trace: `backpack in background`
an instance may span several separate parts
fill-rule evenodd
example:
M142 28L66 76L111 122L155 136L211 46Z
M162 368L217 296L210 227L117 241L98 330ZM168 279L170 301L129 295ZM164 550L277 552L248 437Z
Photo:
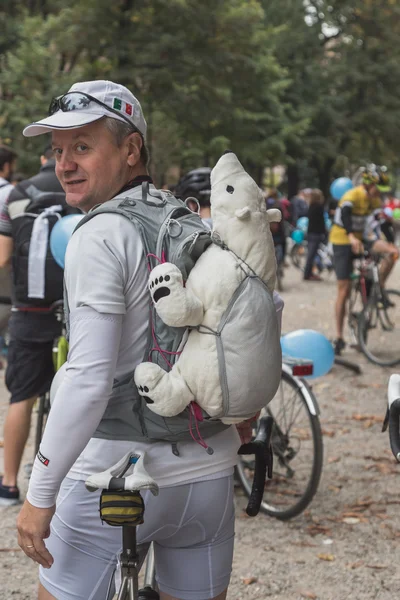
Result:
M23 199L12 202L9 206L9 211L12 228L13 245L12 270L14 293L14 302L17 307L48 307L54 302L63 298L63 270L55 261L50 250L49 240L51 231L57 221L68 214L75 214L80 211L69 206L66 202L64 192L43 192L31 184L28 188L17 187Z

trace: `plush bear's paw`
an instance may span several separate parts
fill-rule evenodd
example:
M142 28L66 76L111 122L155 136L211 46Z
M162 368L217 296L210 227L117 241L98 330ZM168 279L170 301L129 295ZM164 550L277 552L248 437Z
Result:
M178 286L182 289L183 285L183 281L182 274L178 267L171 263L163 263L154 268L150 273L149 282L149 289L154 303L157 304L162 298L166 298L174 293L174 287Z
M135 370L134 379L136 385L140 396L145 400L147 404L153 404L156 399L157 401L157 394L154 394L154 391L165 372L162 368L153 363L146 362L138 365Z
M134 380L140 396L145 400L149 408L156 414L166 417L174 416L182 412L189 403L194 398L182 378L178 377L172 377L171 372L167 373L157 365L153 363L141 363L136 367L134 375Z
M190 315L191 305L188 301L186 288L184 287L182 274L179 268L171 263L163 263L154 268L150 273L149 282L149 289L156 310L159 316L167 325L174 327L186 326L190 323L186 322Z
M278 209L273 209L268 209L267 212L268 223L275 222L280 222L282 218L282 214L280 210Z

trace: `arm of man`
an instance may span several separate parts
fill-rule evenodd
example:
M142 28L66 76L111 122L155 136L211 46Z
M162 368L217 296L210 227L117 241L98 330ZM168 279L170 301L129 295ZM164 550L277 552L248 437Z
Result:
M52 557L48 552L43 541L48 536L50 522L54 512L56 497L62 481L95 432L107 406L115 374L122 329L123 317L126 311L124 295L125 273L116 251L100 235L95 236L85 231L86 224L71 240L66 257L66 283L70 305L70 345L65 377L56 394L46 427L38 456L35 460L26 501L18 518L19 543L22 548L34 548L26 554L46 568L52 565ZM84 288L91 291L89 295L79 295L79 281L83 278L86 283ZM113 297L112 314L104 306L110 304L110 293ZM96 299L91 303L88 297Z

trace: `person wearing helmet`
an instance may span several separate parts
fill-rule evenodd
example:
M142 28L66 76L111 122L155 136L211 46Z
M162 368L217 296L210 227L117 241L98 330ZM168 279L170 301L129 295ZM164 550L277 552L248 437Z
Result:
M373 240L368 240L366 234L369 219L374 212L383 210L381 195L390 191L390 183L386 168L370 165L361 172L361 184L347 191L340 200L336 209L329 239L333 247L335 272L338 281L337 296L335 307L336 330L337 336L334 345L336 354L340 355L345 346L343 332L346 309L346 302L349 295L354 257L363 253L365 247L372 252L386 255L381 264L381 280L384 284L399 254L398 249L393 244L381 239Z
M211 168L205 167L201 167L193 170L189 172L180 179L174 190L175 196L186 202L189 208L200 215L204 222L211 228L211 210L210 205L211 183L210 176L211 172Z

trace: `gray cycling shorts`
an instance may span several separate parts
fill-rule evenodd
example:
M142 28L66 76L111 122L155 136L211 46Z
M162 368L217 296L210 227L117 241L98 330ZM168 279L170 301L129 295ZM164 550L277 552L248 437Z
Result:
M181 600L212 600L228 587L232 566L234 539L233 477L225 477L162 489L156 498L148 490L143 493L145 505L144 524L137 527L137 541L144 549L149 542L154 541L157 583L161 591ZM59 600L105 600L109 583L116 565L118 555L121 550L122 531L120 527L113 527L101 523L99 516L99 492L91 493L86 490L83 481L65 479L62 485L57 502L57 509L51 525L51 535L45 542L54 559L54 565L49 569L40 568L40 580L45 589Z

